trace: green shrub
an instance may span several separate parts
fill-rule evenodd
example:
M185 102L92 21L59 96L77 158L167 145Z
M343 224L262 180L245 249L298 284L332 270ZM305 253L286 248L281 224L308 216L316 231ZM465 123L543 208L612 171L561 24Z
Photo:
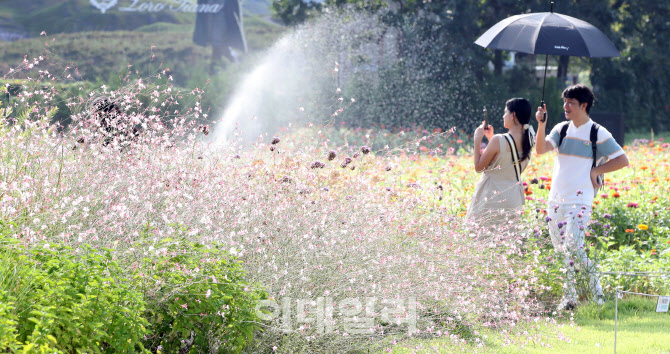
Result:
M639 292L650 294L659 294L663 295L670 291L670 280L667 276L667 270L670 269L670 247L659 244L654 253L636 250L633 246L621 246L618 251L612 251L607 254L607 257L600 261L602 268L610 272L632 273L633 272L646 272L638 275L608 275L601 278L602 287L607 291L612 291L619 286L628 291Z
M147 332L147 321L141 316L145 309L142 296L122 274L121 270L108 250L98 252L88 247L75 251L68 247L51 245L38 249L26 250L4 237L1 242L5 245L0 252L0 310L2 319L0 331L0 342L2 349L35 351L44 350L52 351L51 347L64 352L114 352L143 351L141 340Z
M258 300L268 298L264 291L255 289L244 281L245 274L239 261L217 246L211 249L195 243L182 244L174 243L160 249L158 257L145 258L138 269L138 275L146 291L147 301L146 317L151 324L152 335L147 346L154 350L159 348L168 353L181 351L198 352L239 352L252 340L254 331L259 329L258 319L255 313L255 307ZM171 241L163 240L163 245Z

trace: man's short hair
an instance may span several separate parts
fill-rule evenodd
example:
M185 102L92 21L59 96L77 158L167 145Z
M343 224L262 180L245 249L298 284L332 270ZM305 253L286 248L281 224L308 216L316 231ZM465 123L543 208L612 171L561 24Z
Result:
M591 106L592 106L595 99L594 92L587 86L580 84L570 86L563 91L562 96L564 98L572 99L576 99L580 105L587 102L586 113L589 114Z

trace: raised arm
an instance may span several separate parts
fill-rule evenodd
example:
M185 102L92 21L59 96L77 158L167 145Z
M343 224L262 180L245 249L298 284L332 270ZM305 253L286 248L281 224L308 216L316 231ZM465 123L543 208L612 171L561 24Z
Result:
M550 151L554 151L554 147L550 141L546 137L546 131L547 120L542 122L543 117L546 111L546 104L542 107L538 107L536 114L536 119L538 122L538 129L536 135L536 146L535 144L537 154L540 155Z
M475 131L474 136L474 167L477 173L483 172L495 158L499 152L500 149L498 139L493 139L494 131L492 126L488 125L486 129L484 127L484 121ZM486 136L489 142L483 152L481 150L481 145L483 136Z

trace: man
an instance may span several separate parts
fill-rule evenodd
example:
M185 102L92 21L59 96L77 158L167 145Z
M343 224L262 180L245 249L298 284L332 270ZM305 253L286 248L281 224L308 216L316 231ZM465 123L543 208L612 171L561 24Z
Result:
M597 130L597 149L596 156L603 156L609 159L606 163L593 167L593 152L591 142L591 130L594 123L588 115L594 100L594 93L585 85L575 85L567 88L562 93L565 116L568 122L557 124L552 130L549 136L545 136L546 118L546 105L537 109L536 116L538 127L536 150L539 155L558 148L558 154L555 160L552 182L548 204L548 220L551 239L556 252L563 255L567 270L564 297L559 305L559 309L570 309L576 307L575 274L580 265L574 261L573 257L583 265L589 277L589 284L596 301L601 304L604 302L601 286L592 263L587 257L584 246L584 232L591 214L595 191L600 185L597 176L618 170L628 165L629 161L625 153L604 127L600 126ZM561 130L565 131L565 136L561 139ZM566 123L568 130L563 130Z

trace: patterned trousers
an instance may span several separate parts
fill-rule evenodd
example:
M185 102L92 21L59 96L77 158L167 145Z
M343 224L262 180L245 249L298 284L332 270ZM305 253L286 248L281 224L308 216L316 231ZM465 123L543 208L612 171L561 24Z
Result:
M549 222L549 231L555 252L562 257L567 271L564 287L566 298L576 301L576 290L575 288L577 272L582 271L589 277L589 286L594 296L602 295L602 289L596 272L595 265L587 256L585 249L585 231L592 212L591 205L575 204L555 204L549 203L548 215L551 219Z

